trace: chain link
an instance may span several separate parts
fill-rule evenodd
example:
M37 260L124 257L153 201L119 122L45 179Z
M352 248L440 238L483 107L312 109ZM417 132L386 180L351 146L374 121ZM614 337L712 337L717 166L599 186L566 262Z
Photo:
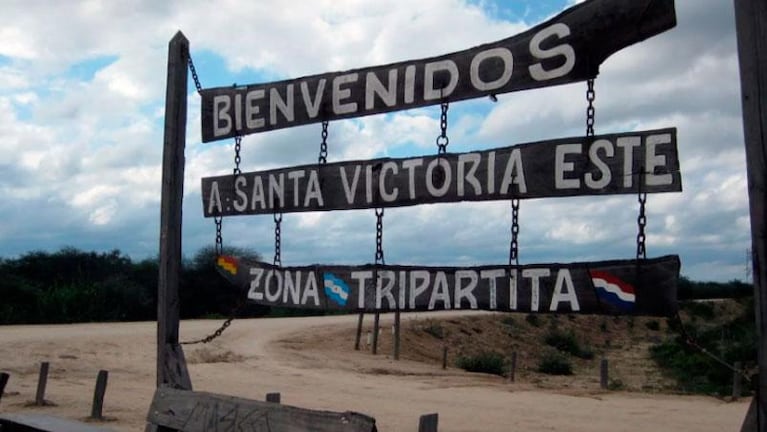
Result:
M281 211L273 215L275 226L274 231L275 239L273 265L280 267L282 266L281 255L281 224L283 216Z
M191 73L196 89L198 93L201 93L202 89L202 88L196 69L192 59L191 54L187 53L188 55L188 67Z
M215 249L216 257L222 256L223 252L222 224L223 217L219 215L218 216L214 216L215 230L216 231L215 236Z
M638 187L639 191L638 195L639 213L637 220L638 229L637 240L637 249L636 251L637 259L646 259L646 247L645 243L646 239L645 229L647 221L645 210L647 198L647 193L643 191L644 175L644 167L641 166L639 176L639 185Z
M241 174L240 166L241 160L241 146L242 138L240 135L234 136L235 144L234 148L235 152L234 163L235 165L233 171L233 175L237 176Z
M318 159L318 164L326 164L327 162L328 151L327 144L328 131L328 127L329 121L323 121L322 124L321 141L319 154Z
M511 201L512 216L510 249L509 254L509 266L515 265L518 266L519 264L518 241L519 227L519 210L520 200L517 198L512 198Z
M436 139L436 144L438 148L438 154L445 154L449 143L449 139L447 135L447 114L449 106L448 102L442 102L441 107L440 127L441 133Z
M385 262L383 247L383 224L384 208L375 208L376 222L376 242L375 263L383 265Z
M586 113L586 136L594 136L595 110L593 103L595 99L594 79L589 79L587 82L586 98L588 102Z

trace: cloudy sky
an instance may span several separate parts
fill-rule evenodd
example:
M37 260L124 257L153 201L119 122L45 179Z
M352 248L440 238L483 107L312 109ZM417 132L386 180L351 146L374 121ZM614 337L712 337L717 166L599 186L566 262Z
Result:
M119 249L137 260L158 254L161 163L167 44L178 29L187 36L203 87L256 83L440 55L512 36L572 6L573 0L466 0L168 1L81 1L3 0L0 18L0 204L0 256L9 258L35 250L55 251L64 246L100 251ZM596 134L676 127L684 192L648 196L648 256L680 254L683 274L697 280L745 280L750 235L733 10L730 0L676 0L678 27L613 55L603 64L596 85ZM510 209L508 201L427 205L386 210L383 235L387 264L471 265L508 262ZM634 258L638 203L635 195L525 200L521 206L520 263L539 263ZM500 95L496 104L485 98L451 104L449 122L450 151L460 152L506 146L530 141L583 135L585 128L585 82L576 84ZM375 245L375 217L372 209L284 215L282 264L338 263L359 264L373 261ZM439 106L330 123L329 161L435 154ZM199 99L190 80L183 232L184 253L188 256L214 242L214 221L202 217L200 178L232 172L233 140L200 143ZM246 171L315 163L322 129L316 124L244 137L241 168ZM274 240L272 215L226 217L223 230L224 244L253 248L271 261Z

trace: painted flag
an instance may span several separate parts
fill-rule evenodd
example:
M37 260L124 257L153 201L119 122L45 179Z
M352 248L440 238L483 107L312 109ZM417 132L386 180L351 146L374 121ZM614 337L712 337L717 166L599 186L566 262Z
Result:
M232 275L236 275L237 273L238 262L236 258L230 256L226 256L222 255L217 258L217 265L224 270L232 274Z
M332 273L328 272L323 273L324 285L324 291L328 298L340 306L345 306L348 299L350 290L346 282Z
M624 312L629 312L633 311L636 300L635 290L633 286L609 273L597 270L590 270L589 272L598 297L603 302L611 305Z

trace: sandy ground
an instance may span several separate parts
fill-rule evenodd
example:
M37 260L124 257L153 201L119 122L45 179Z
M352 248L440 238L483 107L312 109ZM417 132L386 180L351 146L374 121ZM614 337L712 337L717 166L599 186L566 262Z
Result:
M349 351L353 341L333 339L339 327L355 328L356 316L237 320L215 343L185 348L194 389L262 400L267 392L281 392L283 404L337 411L353 410L375 417L380 431L416 431L420 414L438 412L440 432L476 431L738 431L750 401L727 402L707 397L594 391L577 393L536 389L531 383L510 383L499 377L465 373L459 370L408 361L394 362L388 355ZM108 427L121 431L142 431L155 386L155 322L137 323L19 326L0 326L0 370L11 375L0 405L0 412L41 412L81 420L89 415L96 375L101 368L109 371L109 382L104 407ZM40 361L51 362L46 398L55 406L28 407L35 396ZM221 321L186 321L181 323L181 339L200 338L216 328ZM306 337L326 342L321 349L307 347ZM419 319L414 315L406 315L403 320ZM332 349L339 344L345 344L344 349Z

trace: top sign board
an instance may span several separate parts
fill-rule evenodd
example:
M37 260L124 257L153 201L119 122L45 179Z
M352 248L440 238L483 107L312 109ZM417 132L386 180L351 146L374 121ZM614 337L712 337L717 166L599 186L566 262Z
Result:
M568 9L550 20L522 33L502 40L446 55L379 66L308 76L296 79L236 87L207 88L201 92L201 121L203 142L335 119L351 118L497 94L582 81L596 76L601 63L613 53L674 27L676 22L673 0L590 0Z

